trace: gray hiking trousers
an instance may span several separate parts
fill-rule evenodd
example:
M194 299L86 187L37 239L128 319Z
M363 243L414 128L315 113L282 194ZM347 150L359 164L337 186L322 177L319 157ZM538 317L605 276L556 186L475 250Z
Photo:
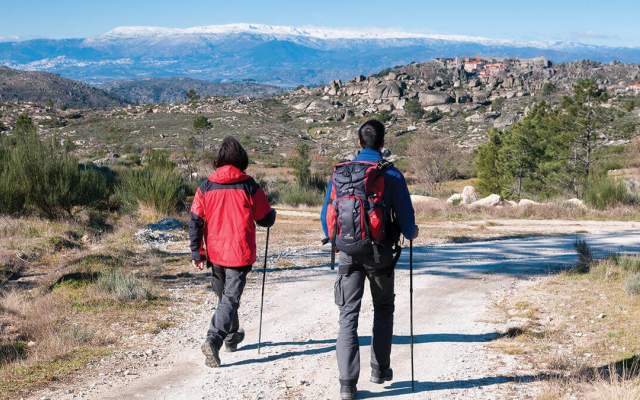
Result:
M246 279L248 274L251 270L252 266L236 268L225 268L214 265L209 265L212 269L212 284L213 290L218 298L218 304L211 320L207 335L207 339L212 341L216 346L221 347L224 341L231 343L237 342L237 334L239 327L238 311L240 304L240 299L246 284Z
M340 311L338 336L336 346L336 350L340 383L344 385L355 385L358 381L360 370L360 355L357 328L364 289L365 279L369 280L374 308L374 316L371 346L371 367L373 371L383 371L390 367L390 359L393 333L394 295L394 273L392 267L387 273L375 274L368 272L366 265L340 253L339 258L340 265L334 289L335 295L335 302Z

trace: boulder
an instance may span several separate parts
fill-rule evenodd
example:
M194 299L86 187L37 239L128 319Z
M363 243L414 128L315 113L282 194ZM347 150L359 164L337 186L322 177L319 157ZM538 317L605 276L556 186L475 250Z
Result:
M400 85L395 81L388 81L369 88L368 94L371 101L381 100L386 99L397 98L401 97L402 93L402 89Z
M440 199L433 197L421 195L411 195L410 197L413 204L414 205L435 204L439 204L443 202Z
M461 194L462 198L462 203L465 204L471 204L476 201L478 200L477 192L473 186L465 186Z
M502 129L517 123L520 118L519 114L513 113L515 114L503 114L499 117L495 119L493 124L494 128L498 129Z
M562 203L570 207L586 209L587 207L582 200L581 200L577 198L574 198L564 201L564 203Z
M462 204L463 200L463 198L461 194L457 193L455 193L448 198L446 202L447 204L456 206Z
M473 102L479 104L483 105L487 105L491 103L490 99L489 101L489 96L484 92L478 92L473 94Z
M310 102L308 101L303 101L303 102L293 105L292 107L297 110L304 111L309 106Z
M418 99L421 105L426 107L446 104L453 103L454 99L448 94L443 92L419 92Z
M500 195L494 194L490 195L474 202L469 206L474 207L495 207L501 205L502 201L502 199Z
M465 118L465 121L475 123L481 123L485 121L485 117L483 114L479 113L476 112L476 113L469 116Z
M528 199L522 199L518 202L518 206L521 207L536 206L541 205L541 203Z
M322 100L316 100L318 101L313 101L307 106L305 111L325 111L332 108L332 106L329 102Z
M466 94L461 94L456 96L456 103L462 104L472 102L472 100L471 96L465 93Z
M393 106L391 104L383 103L385 104L380 104L378 107L378 111L383 112L390 112L393 110Z

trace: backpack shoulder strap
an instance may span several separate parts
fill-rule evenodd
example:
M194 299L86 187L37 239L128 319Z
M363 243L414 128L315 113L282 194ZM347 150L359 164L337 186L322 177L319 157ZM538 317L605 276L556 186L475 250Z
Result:
M385 159L381 159L381 160L377 162L376 168L381 171L383 171L391 167L393 167L393 163Z

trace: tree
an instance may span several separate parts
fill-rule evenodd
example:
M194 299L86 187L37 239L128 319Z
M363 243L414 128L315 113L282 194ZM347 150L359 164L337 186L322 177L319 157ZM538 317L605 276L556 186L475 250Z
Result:
M534 106L525 119L516 124L503 135L501 148L497 151L501 167L501 178L503 183L502 194L521 198L524 192L544 192L545 176L539 171L546 160L546 147L548 143L549 130L552 125L550 121L553 116L553 112L547 103L543 102Z
M308 187L311 179L311 161L309 158L309 154L310 148L308 144L304 142L298 144L296 151L296 156L289 160L289 165L294 171L294 175L296 179L297 183L300 187Z
M542 95L545 96L549 96L556 92L557 91L557 87L552 83L550 82L545 82L542 88Z
M183 157L189 176L189 180L192 181L194 173L197 172L196 165L196 157L197 141L194 136L189 136L185 141L183 147Z
M579 80L574 87L574 97L564 97L562 105L563 124L566 134L562 138L569 146L565 155L567 159L572 185L572 190L577 197L582 197L595 161L596 150L603 145L602 137L607 137L606 127L610 121L606 110L600 105L609 98L606 91L600 89L594 80Z
M202 153L204 153L206 148L205 133L213 126L209 119L205 116L199 115L194 119L193 124L193 129L201 135L201 139Z
M425 112L423 108L417 99L408 99L405 103L404 109L408 117L414 120L419 120L424 116Z
M594 81L582 80L576 84L573 96L564 98L560 106L552 106L544 102L538 104L520 121L503 132L490 131L488 142L478 148L476 155L476 166L481 190L512 196L521 197L524 193L545 197L550 197L567 193L582 198L593 175L598 173L596 166L603 151L605 139L613 137L611 126L612 118L601 105L607 98L606 92L600 90Z
M197 102L200 98L200 97L196 91L196 90L192 88L193 89L189 89L185 94L187 98L188 101L193 104Z
M418 135L413 139L409 153L411 158L413 170L419 181L425 185L430 194L437 193L440 189L443 182L453 179L456 175L458 170L457 167L460 160L459 154L460 150L455 147L448 139L443 139L430 135Z
M475 160L477 177L479 181L478 186L479 190L484 193L498 193L502 192L502 187L501 180L502 170L499 159L499 152L502 146L502 132L495 129L490 129L488 133L488 141L477 148Z

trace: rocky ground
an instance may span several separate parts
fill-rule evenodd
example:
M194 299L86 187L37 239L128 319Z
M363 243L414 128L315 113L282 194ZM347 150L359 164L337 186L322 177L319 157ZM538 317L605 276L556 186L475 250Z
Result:
M54 135L72 143L81 157L107 164L119 162L124 154L137 154L145 147L171 149L179 158L190 140L200 149L203 136L192 128L195 115L206 115L214 125L204 135L204 147L213 147L224 135L233 134L239 136L258 162L269 165L282 165L292 150L302 139L312 146L314 162L325 158L342 159L352 154L357 146L356 129L366 118L375 117L384 120L389 130L387 145L397 157L403 157L412 137L423 134L449 138L461 148L470 151L485 140L488 128L501 129L510 126L524 116L532 104L539 101L557 102L570 93L576 81L583 78L593 78L612 95L608 105L616 116L616 133L637 134L637 123L640 118L639 93L640 66L629 64L603 64L588 62L553 64L543 59L519 60L463 58L457 59L444 59L392 68L368 77L359 76L348 82L334 81L325 86L300 88L285 94L265 99L216 97L206 98L190 103L117 107L106 110L62 110L35 103L3 103L0 107L0 129L10 130L19 112L33 117L43 134ZM603 138L611 143L618 143L617 138Z
M237 399L329 399L337 397L337 383L334 353L337 311L332 302L334 273L328 267L328 251L319 247L313 239L318 233L311 216L303 212L289 215L274 229L267 278L262 352L258 355L256 342L260 294L259 268L251 275L243 300L240 317L247 332L247 340L236 354L222 353L223 367L217 370L205 368L199 346L215 304L208 286L209 275L191 270L186 261L183 268L163 278L171 295L170 313L175 317L176 325L157 334L129 335L123 332L128 347L88 366L75 377L75 383L52 384L47 390L34 394L32 399L197 399L214 398ZM533 233L550 235L461 243L434 244L423 238L417 243L415 251L415 275L416 393L410 394L407 253L403 256L397 272L397 305L393 360L395 379L389 386L377 386L367 382L372 306L367 292L362 310L360 330L363 366L360 388L363 398L386 397L432 399L461 399L532 398L537 391L539 378L534 370L514 357L492 350L489 345L508 329L492 313L493 301L514 288L517 282L543 276L577 260L573 247L577 233L587 238L599 256L611 251L640 251L640 224L631 222L501 221L500 225L489 224L489 229L516 232L527 228ZM308 227L291 238L291 224L302 224ZM431 229L423 225L423 233ZM261 232L259 247L264 237Z

